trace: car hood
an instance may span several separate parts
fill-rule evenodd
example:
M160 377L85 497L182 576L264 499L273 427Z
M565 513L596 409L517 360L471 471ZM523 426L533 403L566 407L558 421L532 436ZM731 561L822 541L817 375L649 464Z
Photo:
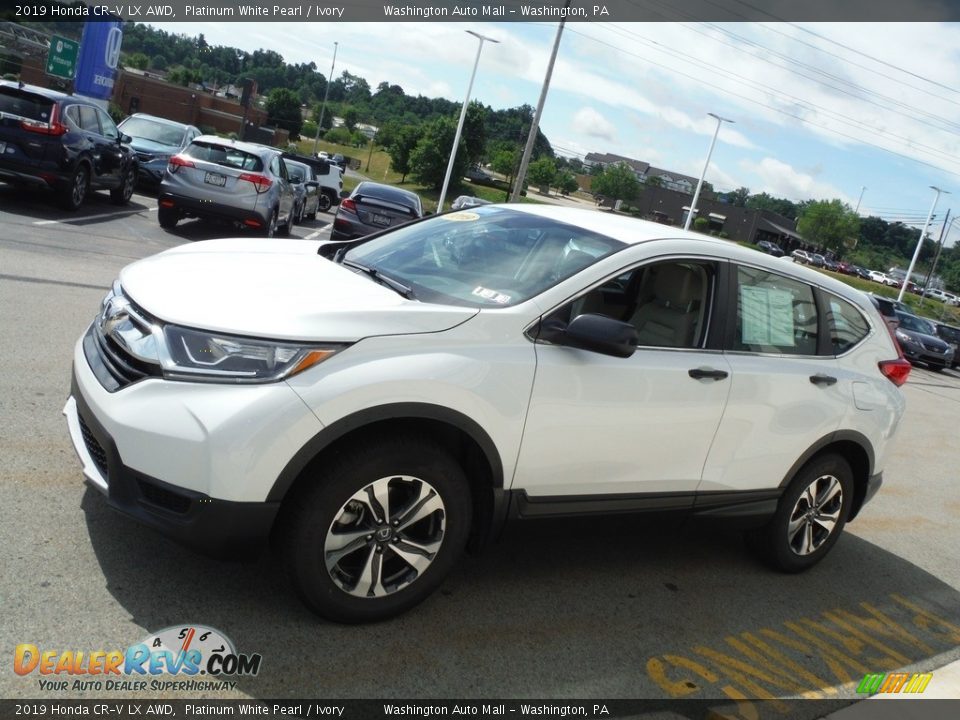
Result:
M931 350L936 350L945 352L951 348L945 341L937 337L911 330L899 325L898 331L914 339L919 342L927 348Z
M352 342L369 336L438 332L454 327L475 315L479 309L424 303L405 299L391 289L316 254L320 242L268 239L210 240L175 248L129 265L121 271L120 280L124 293L146 312L163 321L195 328L250 336L289 340Z
M143 138L134 137L130 143L130 147L139 152L173 155L179 151L178 147Z

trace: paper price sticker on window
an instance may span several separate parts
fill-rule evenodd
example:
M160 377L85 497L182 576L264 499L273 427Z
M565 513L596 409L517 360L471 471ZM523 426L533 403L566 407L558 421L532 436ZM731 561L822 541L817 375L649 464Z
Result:
M473 290L472 294L492 302L499 304L505 304L510 301L510 296L506 295L494 290L478 286Z

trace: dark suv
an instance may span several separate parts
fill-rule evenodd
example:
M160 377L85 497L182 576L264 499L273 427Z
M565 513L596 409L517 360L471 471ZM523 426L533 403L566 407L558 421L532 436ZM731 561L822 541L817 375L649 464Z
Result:
M137 175L137 157L128 146L131 138L123 134L105 111L90 101L40 87L0 81L0 180L16 184L53 189L63 207L73 211L82 204L90 190L108 189L115 204L126 204L131 199Z

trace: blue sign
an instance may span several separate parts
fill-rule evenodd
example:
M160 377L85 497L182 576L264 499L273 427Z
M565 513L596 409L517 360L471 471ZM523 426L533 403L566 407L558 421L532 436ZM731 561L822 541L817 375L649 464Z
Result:
M122 21L98 22L85 22L74 84L74 92L80 95L102 99L109 99L112 94L119 59L122 40Z

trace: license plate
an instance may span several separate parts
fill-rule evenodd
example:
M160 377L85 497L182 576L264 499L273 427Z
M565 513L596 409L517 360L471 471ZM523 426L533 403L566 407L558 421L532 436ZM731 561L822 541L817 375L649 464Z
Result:
M387 216L382 215L378 214L371 214L371 222L378 225L387 226L391 224L391 219Z
M226 180L226 176L219 174L215 173L207 172L204 179L205 183L221 187L225 186Z

